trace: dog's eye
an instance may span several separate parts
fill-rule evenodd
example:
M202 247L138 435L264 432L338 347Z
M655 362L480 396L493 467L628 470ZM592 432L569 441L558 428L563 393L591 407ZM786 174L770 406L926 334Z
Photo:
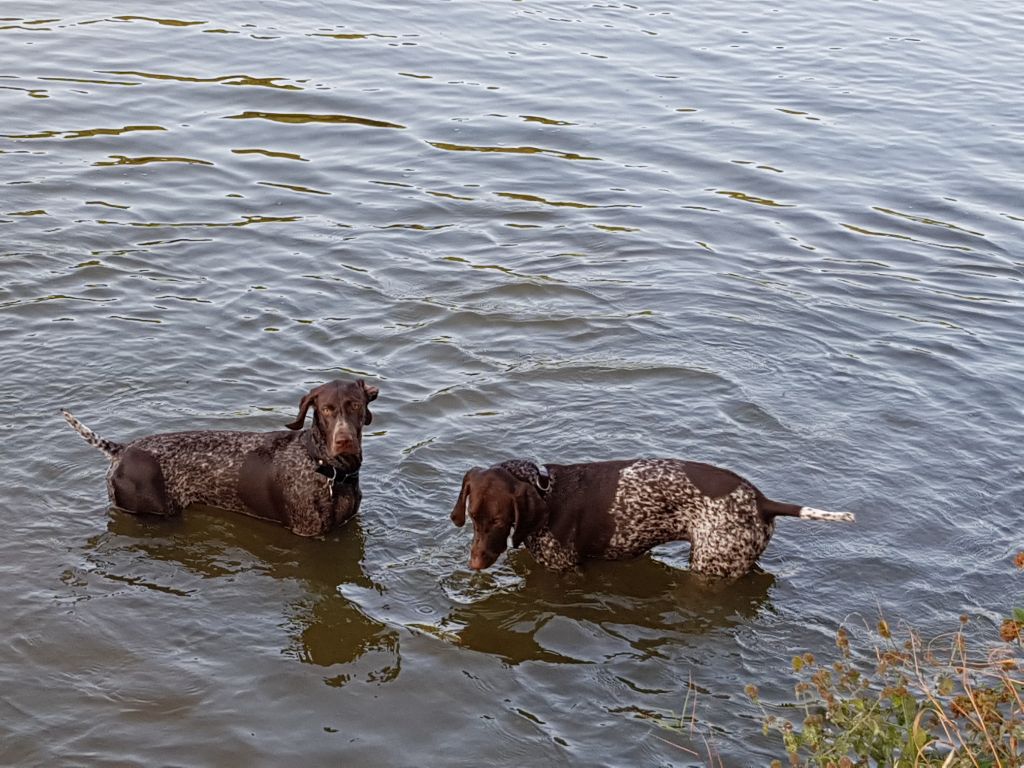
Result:
M321 412L328 415L334 412L334 406L330 405L326 405L321 408Z

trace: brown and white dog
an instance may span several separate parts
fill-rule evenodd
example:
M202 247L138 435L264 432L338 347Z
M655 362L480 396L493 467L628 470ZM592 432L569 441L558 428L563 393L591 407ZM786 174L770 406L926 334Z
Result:
M617 560L635 557L662 543L677 540L690 541L690 569L713 576L734 577L750 572L772 536L777 515L829 521L854 521L853 513L827 511L772 501L739 475L710 465L673 459L643 459L564 465L539 465L523 460L506 461L486 469L472 468L466 473L451 518L455 526L463 526L468 516L473 522L474 534L469 566L477 571L489 567L506 550L511 533L513 548L523 544L540 564L557 571L572 569L588 558Z
M368 404L377 398L379 389L360 381L335 380L312 389L300 401L298 418L284 432L198 431L156 434L122 444L102 439L65 410L61 412L71 426L112 461L107 474L108 495L113 505L129 512L173 516L192 504L202 504L281 523L302 537L322 534L356 514L361 500L358 478L362 460L362 428L373 420ZM308 410L314 413L311 427L303 429Z

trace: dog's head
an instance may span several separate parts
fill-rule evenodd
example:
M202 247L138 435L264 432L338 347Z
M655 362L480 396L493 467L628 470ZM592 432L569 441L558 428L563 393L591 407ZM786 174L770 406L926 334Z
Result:
M313 428L317 433L317 442L322 444L328 460L341 466L347 471L356 471L361 464L362 456L361 450L362 428L373 420L368 404L377 398L379 390L360 379L355 381L334 380L311 390L300 400L298 419L286 425L289 429L296 430L303 429L308 410L313 408Z
M496 466L488 469L472 468L464 476L459 497L451 514L452 523L461 528L469 517L472 521L474 532L469 567L475 570L481 570L491 566L508 547L508 537L512 534L512 546L517 547L533 532L540 528L547 520L547 507L534 484L516 478L506 469Z

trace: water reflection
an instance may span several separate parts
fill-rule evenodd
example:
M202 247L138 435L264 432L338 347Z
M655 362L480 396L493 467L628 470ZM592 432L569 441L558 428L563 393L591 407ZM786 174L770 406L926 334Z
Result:
M455 606L446 620L458 628L457 633L460 644L471 649L496 654L511 663L558 656L564 661L599 662L627 652L640 661L659 655L660 645L685 643L685 637L731 627L758 614L766 603L774 577L764 572L735 582L708 581L688 571L681 571L647 557L627 563L605 564L565 578L535 568L517 591L498 591L470 604Z
M162 563L186 569L190 576L239 582L236 597L241 611L253 600L255 614L266 613L266 601L280 600L286 629L292 640L281 652L302 662L331 669L326 683L336 687L355 679L371 682L391 682L400 672L398 633L384 623L370 618L339 594L341 584L372 590L379 589L364 573L364 532L357 517L325 540L303 539L271 525L214 510L193 508L179 518L168 520L139 517L111 510L107 530L88 539L83 548L89 576L97 575L106 580L189 598L211 589L191 579L184 589L173 571L169 579ZM246 576L255 574L283 582L297 582L302 589L296 599L293 590L253 590ZM89 578L64 578L65 585L76 591L76 599L88 599ZM209 607L198 609L200 624L208 614Z
M770 595L775 579L771 573L756 572L735 581L708 579L650 558L614 563L592 562L579 574L557 575L528 564L525 558L512 558L506 567L493 572L473 573L460 569L440 581L443 594L435 599L445 607L429 612L441 618L425 621L422 593L403 595L404 586L398 582L384 590L367 590L348 583L340 590L374 621L401 625L465 648L498 657L508 664L537 661L559 664L601 663L623 655L640 662L664 655L661 648L688 645L688 638L725 630L748 622L770 607ZM408 581L422 585L423 576Z
M319 123L351 124L369 127L403 129L407 126L385 121L358 116L342 114L273 113L261 111L247 111L243 113L225 116L226 119L260 119L274 122L294 124Z

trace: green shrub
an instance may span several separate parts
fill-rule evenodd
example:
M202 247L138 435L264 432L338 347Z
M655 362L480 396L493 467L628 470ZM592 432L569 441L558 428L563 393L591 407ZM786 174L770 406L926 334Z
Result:
M1024 610L1018 609L1000 627L1000 640L974 637L964 616L955 632L925 644L915 630L907 627L894 634L885 620L878 622L874 668L862 672L853 661L847 629L839 628L836 640L840 657L830 664L820 663L809 653L792 660L799 681L794 690L804 716L799 726L766 710L753 686L747 686L747 695L763 706L766 732L780 732L790 767L845 768L856 766L882 766L896 768L1021 768L1024 764ZM1024 568L1024 551L1017 558L1017 568Z

